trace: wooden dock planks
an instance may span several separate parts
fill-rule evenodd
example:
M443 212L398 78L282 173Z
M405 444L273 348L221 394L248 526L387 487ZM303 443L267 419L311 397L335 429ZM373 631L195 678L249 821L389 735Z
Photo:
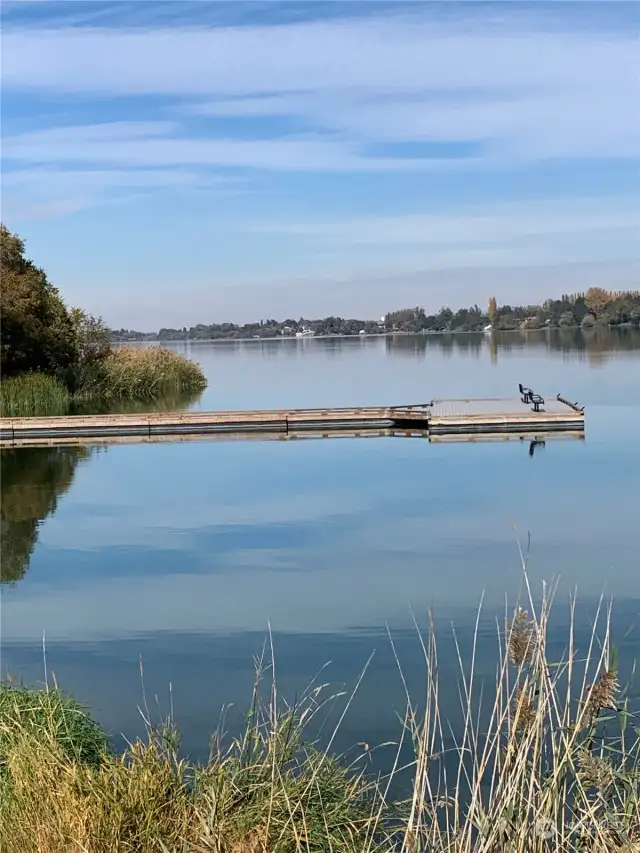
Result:
M472 435L482 433L533 433L584 429L584 413L563 400L554 397L537 413L530 406L517 399L437 400L422 404L384 407L357 407L204 412L174 412L116 415L71 416L28 418L0 418L0 446L40 443L49 445L77 440L133 438L147 439L165 437L221 435L284 435L311 432L322 434L379 430L426 432L435 435Z
M536 413L531 405L523 404L520 398L512 399L486 399L458 399L433 401L429 419L429 431L434 434L469 434L485 432L502 432L535 431L541 429L545 431L572 430L584 428L584 413L557 398L545 399L544 408Z

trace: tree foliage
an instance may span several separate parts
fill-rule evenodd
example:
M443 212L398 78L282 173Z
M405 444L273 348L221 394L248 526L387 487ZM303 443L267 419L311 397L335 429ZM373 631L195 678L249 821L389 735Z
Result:
M612 294L608 291L600 287L590 287L587 291L584 298L588 310L597 318L603 313L605 309L613 299Z
M102 320L78 308L73 308L70 313L75 349L75 356L73 364L65 373L65 381L72 392L76 392L82 387L95 381L97 374L101 374L108 357L112 352L111 334Z
M77 381L78 372L106 357L111 350L111 336L103 321L79 309L69 310L44 271L25 256L25 242L1 224L0 229L0 258L2 266L2 282L1 309L2 317L1 368L3 377L28 372L36 372L57 375L72 385Z
M69 313L57 290L49 281L45 272L25 257L25 244L17 235L11 234L5 226L0 225L0 258L2 266L2 290L0 308L2 316L1 367L3 375L12 375L27 371L38 371L46 373L57 373L66 369L74 362L76 352L73 327Z
M488 317L491 323L493 323L495 319L497 312L497 302L495 296L491 296L489 300L488 309Z

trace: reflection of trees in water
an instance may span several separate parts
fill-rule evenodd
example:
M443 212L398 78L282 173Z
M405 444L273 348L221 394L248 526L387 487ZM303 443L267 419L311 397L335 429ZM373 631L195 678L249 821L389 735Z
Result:
M427 339L425 335L418 334L414 335L393 335L385 337L385 346L387 354L408 357L418 357L422 358L425 356L427 347Z
M436 350L445 355L452 355L455 351L478 358L486 344L485 336L481 333L465 333L419 334L391 335L385 337L386 350L389 355L412 356L424 357L429 349Z
M636 351L640 349L640 330L629 327L618 327L596 326L590 329L581 329L572 327L534 331L518 330L492 333L488 335L473 333L394 335L386 337L386 350L389 355L412 356L424 357L430 348L444 355L451 355L453 351L477 358L488 350L492 362L496 363L501 352L508 353L519 349L540 348L553 352L561 352L577 360L587 360L595 366L603 362L606 353L613 352Z
M2 497L0 514L1 528L0 582L12 582L22 578L28 566L37 539L39 524L56 511L59 498L70 488L78 464L89 457L91 449L84 447L27 448L3 450L0 454L1 483Z

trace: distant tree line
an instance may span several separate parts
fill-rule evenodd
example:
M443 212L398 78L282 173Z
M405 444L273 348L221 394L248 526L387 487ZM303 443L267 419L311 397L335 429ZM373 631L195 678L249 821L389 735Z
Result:
M434 314L429 314L421 307L407 308L388 313L381 321L343 318L332 316L321 319L289 318L281 321L270 319L244 324L226 323L200 324L187 328L162 328L158 332L148 333L124 329L112 331L113 339L121 341L165 340L205 340L290 337L307 330L317 335L336 335L383 334L395 332L411 333L480 331L489 326L496 330L531 329L604 325L611 326L640 326L640 291L609 291L596 286L583 293L565 294L559 299L549 299L540 305L511 306L497 304L495 297L491 297L486 310L476 305L454 311L449 307L444 307Z

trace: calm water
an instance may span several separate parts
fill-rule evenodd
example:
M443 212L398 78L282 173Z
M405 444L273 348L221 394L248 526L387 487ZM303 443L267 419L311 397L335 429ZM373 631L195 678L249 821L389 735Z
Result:
M600 332L584 337L580 332L515 334L492 338L474 335L175 345L202 364L210 381L199 408L243 408L417 403L439 396L511 396L520 381L546 394L561 393L587 406L586 440L552 439L532 455L522 442L438 444L421 439L384 438L286 442L217 440L90 449L27 449L3 452L3 576L15 579L2 590L2 670L33 683L44 678L43 636L48 673L89 705L114 735L140 732L141 658L147 694L166 712L171 682L175 714L188 753L203 756L223 703L247 706L255 658L271 625L280 690L291 698L329 661L321 680L350 687L374 652L340 742L380 742L398 734L395 711L403 708L401 687L387 632L391 632L411 687L419 691L424 675L412 619L422 623L433 606L443 638L443 666L452 666L451 623L466 649L482 595L480 674L493 675L495 619L522 581L517 544L531 536L530 575L535 588L559 576L556 641L561 648L570 592L578 587L580 631L584 637L599 594L613 595L615 639L628 666L639 650L640 580L638 490L640 475L640 332ZM456 703L455 678L446 685L446 702Z

